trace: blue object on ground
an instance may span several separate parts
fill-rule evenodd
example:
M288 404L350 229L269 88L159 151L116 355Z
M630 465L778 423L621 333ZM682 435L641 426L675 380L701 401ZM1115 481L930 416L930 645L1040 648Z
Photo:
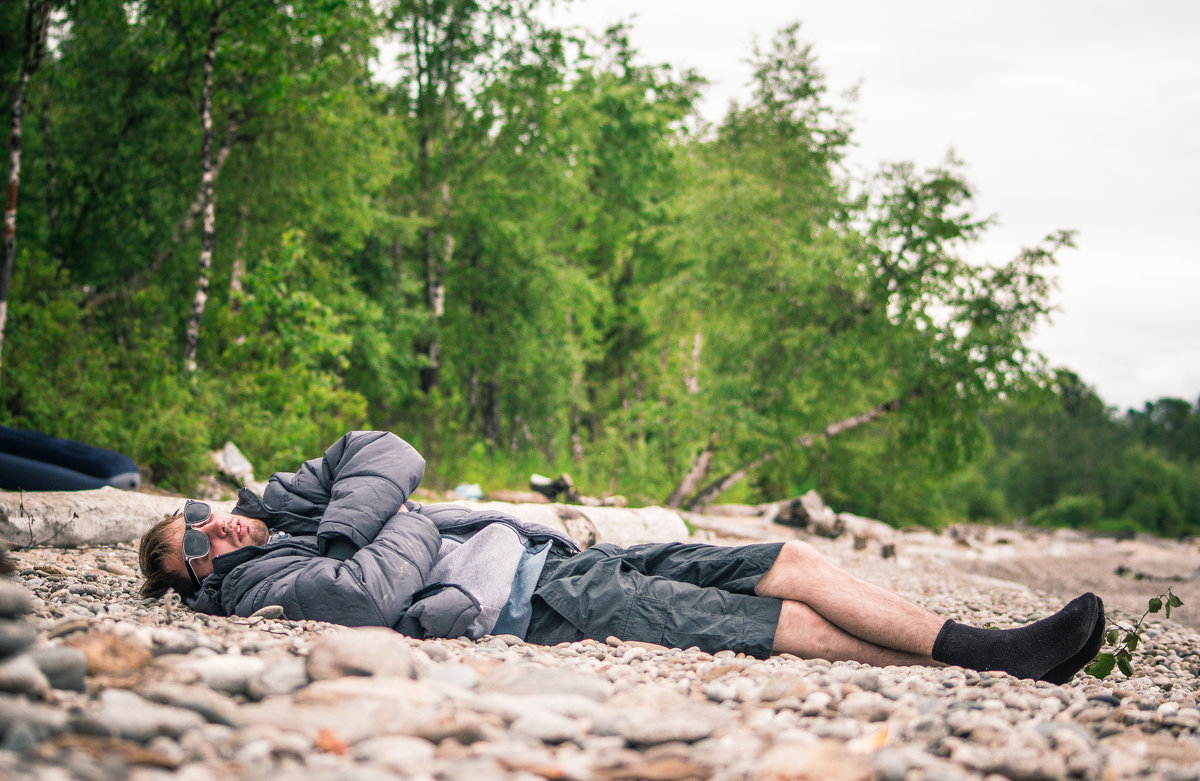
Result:
M461 483L454 488L453 492L456 497L466 500L477 500L482 499L483 495L481 487L478 483L469 484L465 483Z
M0 426L0 489L33 491L94 489L109 485L124 489L137 489L141 483L136 463L127 456L114 451L71 440L52 437L41 433Z

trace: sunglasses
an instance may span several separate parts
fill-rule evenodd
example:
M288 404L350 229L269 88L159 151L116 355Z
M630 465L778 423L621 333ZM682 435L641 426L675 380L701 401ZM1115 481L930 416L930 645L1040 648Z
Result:
M185 529L182 540L182 551L184 563L193 585L196 589L200 589L200 580L195 573L190 562L208 556L211 550L210 540L206 534L194 527L207 521L212 515L211 507L206 503L188 499L185 503L183 514Z

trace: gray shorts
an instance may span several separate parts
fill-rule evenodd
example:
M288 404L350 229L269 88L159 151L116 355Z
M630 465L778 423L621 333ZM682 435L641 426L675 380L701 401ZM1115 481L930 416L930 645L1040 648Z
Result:
M609 636L679 648L697 647L710 653L729 649L764 659L770 655L781 608L781 599L754 596L754 586L777 559L783 543L730 547L683 543L649 544L624 548L602 543L570 557L551 552L532 599L532 618L525 640L547 645L590 638L602 641Z

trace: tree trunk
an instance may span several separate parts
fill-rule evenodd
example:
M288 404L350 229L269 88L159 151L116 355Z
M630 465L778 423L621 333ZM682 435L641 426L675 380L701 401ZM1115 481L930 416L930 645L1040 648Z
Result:
M215 0L210 19L204 66L204 83L200 109L202 132L201 157L201 196L203 219L201 247L195 293L185 333L184 364L186 370L193 375L197 370L196 357L198 346L200 326L208 295L212 258L215 246L215 169L212 152L213 139L212 120L213 83L220 17L222 12L222 0Z
M680 506L684 498L692 494L707 475L716 443L716 438L714 434L703 449L692 462L690 469L668 498L665 504L667 508L675 509Z
M3 340L7 316L8 293L15 259L17 206L19 189L22 145L21 131L28 85L31 76L39 65L43 54L51 5L50 0L30 0L26 15L25 44L12 106L9 141L9 173L4 216L3 247L0 259L0 356L2 356Z
M238 222L236 230L236 239L230 279L230 306L235 309L240 308L240 299L244 289L244 280L246 272L246 264L244 256L244 250L248 234L248 225L250 217L250 185L249 178L247 175L244 179L244 189L238 211Z
M481 414L481 434L485 441L494 442L498 440L500 426L498 408L498 383L494 380L488 380L483 383L480 416Z
M702 342L702 334L698 329L693 336L690 358L690 367L688 366L686 354L685 359L683 377L685 389L688 395L697 395L700 390L699 377Z
M48 247L50 256L56 265L62 263L57 241L59 232L58 220L57 171L53 140L53 130L50 113L50 101L48 84L43 94L41 117L41 127L44 149L44 165L47 179L45 196L47 219Z
M808 448L820 441L825 441L837 435L863 426L899 409L924 394L923 389L917 389L904 396L894 398L863 413L840 420L825 426L821 431L804 435L797 440L795 445L800 448ZM715 481L694 496L687 504L687 510L696 511L708 505L718 496L728 490L754 471L778 457L779 450L771 450L766 452L750 463L730 473Z
M178 224L170 240L162 246L145 268L138 273L125 277L123 281L105 289L95 291L84 297L82 305L89 308L100 306L118 297L126 291L137 288L153 277L190 231L205 209L205 192L203 179L188 210ZM227 125L222 146L216 154L212 177L214 187L231 152L232 146L237 138L238 122L232 118Z

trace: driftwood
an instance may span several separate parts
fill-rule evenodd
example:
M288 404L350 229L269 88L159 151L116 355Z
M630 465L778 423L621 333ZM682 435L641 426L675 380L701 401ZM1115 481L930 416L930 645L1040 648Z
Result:
M772 520L777 523L802 529L826 537L839 537L845 530L845 525L834 511L827 507L819 495L814 491L810 491L800 497L775 503Z
M184 501L183 497L157 496L105 487L97 490L52 492L0 492L0 538L15 547L45 546L68 547L135 543L149 526L181 508ZM461 502L465 507L497 509L522 519L542 524L567 534L585 548L602 541L624 546L648 542L685 541L689 532L678 514L658 507L636 508L591 507L559 504L512 504L497 502ZM213 503L222 509L231 510L235 502Z
M180 497L158 496L104 487L96 490L43 492L16 492L0 491L0 537L15 547L43 546L72 547L88 545L109 545L135 542L151 524L181 508L184 500Z
M884 522L847 513L837 513L827 507L814 490L799 497L760 505L732 504L710 506L702 513L684 513L685 518L692 526L724 536L757 539L778 539L787 534L787 528L830 538L837 538L846 535L852 538L856 549L864 549L872 542L877 542L885 559L895 554L895 545L899 535L896 529Z
M460 502L466 506L477 509L496 509L527 521L538 523L565 533L585 548L601 542L627 546L641 543L687 541L689 531L678 513L660 507L620 508L557 504L510 504L498 502Z

